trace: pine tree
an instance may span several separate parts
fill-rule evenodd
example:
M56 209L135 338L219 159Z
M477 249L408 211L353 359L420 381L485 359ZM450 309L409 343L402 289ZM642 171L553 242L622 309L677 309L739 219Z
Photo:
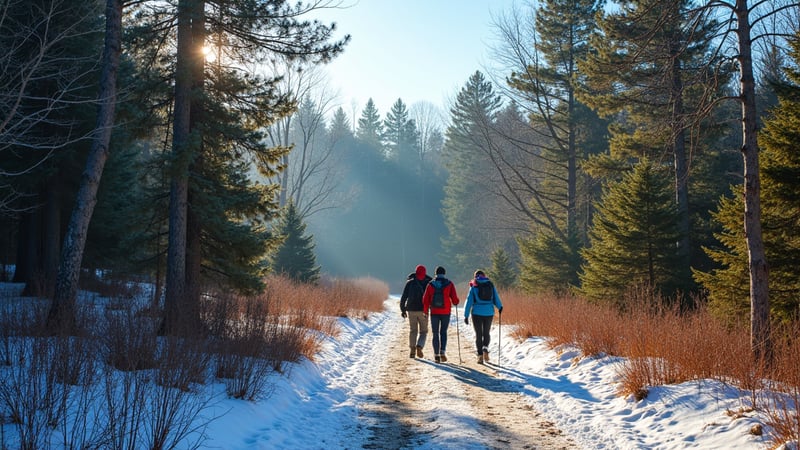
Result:
M505 289L513 287L517 281L517 277L516 270L507 253L503 248L498 248L493 252L491 257L492 267L488 274L496 286L500 289Z
M766 256L769 264L770 316L783 321L795 320L800 304L800 278L797 268L800 263L800 211L797 207L797 200L800 196L800 155L795 148L800 139L800 71L786 70L789 80L778 88L779 105L772 110L759 137L761 148L761 188L762 225ZM718 316L731 322L748 321L750 312L750 290L747 246L742 234L741 224L744 208L739 195L722 198L714 217L724 228L717 236L723 248L706 248L707 254L722 267L707 272L695 271L695 276L709 291L709 308ZM795 62L800 62L800 41L793 41L791 56ZM732 187L734 193L741 193L742 186Z
M702 67L713 63L708 61L717 23L697 16L694 4L687 0L668 2L656 0L633 0L598 17L598 27L602 30L591 39L594 50L580 65L585 81L581 98L603 116L617 118L610 126L610 157L616 160L616 165L625 167L627 162L643 156L658 161L666 156L671 159L674 191L680 218L682 266L688 267L692 253L691 242L689 195L690 178L689 156L700 152L698 147L690 148L693 143L689 131L707 105L702 104L719 81ZM597 175L604 163L609 167L606 154L603 160L596 159L589 165Z
M361 116L358 120L358 125L356 133L357 138L367 144L372 146L376 149L382 149L383 125L377 108L374 103L371 97L361 113Z
M393 104L384 121L383 132L383 138L388 158L406 164L412 161L416 164L419 160L418 132L414 121L409 118L409 113L405 104L400 98Z
M536 294L553 292L564 293L575 287L579 286L579 271L582 260L576 249L582 248L582 243L573 235L567 242L555 236L545 228L538 232L534 238L527 239L523 238L518 239L522 261L519 278L521 287L527 292Z
M621 302L626 291L637 284L643 284L668 296L672 296L684 288L682 270L689 270L679 265L680 255L676 246L679 236L676 207L668 177L648 160L643 160L619 181L607 186L590 232L591 245L582 252L586 262L583 267L580 291L591 300L624 306Z
M152 77L172 87L169 97L151 99L154 105L167 105L159 113L171 118L172 132L158 130L172 138L170 154L163 161L170 180L169 232L163 332L173 334L197 332L200 325L198 308L201 291L210 286L249 291L260 288L260 261L274 244L266 226L278 212L276 186L255 184L249 176L254 164L268 180L274 180L280 170L281 159L289 149L284 147L270 148L264 138L265 127L295 110L297 104L277 90L277 79L245 72L244 67L254 67L277 55L292 59L299 64L313 65L329 60L341 52L348 38L332 42L333 27L314 21L302 21L301 16L318 6L280 1L269 2L181 0L176 4L132 4L131 16L137 18L136 35L131 51L144 56L138 60L157 63ZM212 49L217 57L213 65L196 49L201 46ZM172 45L151 46L152 42L168 42Z
M305 235L306 227L295 206L290 202L286 208L275 230L276 235L283 240L272 258L270 269L273 273L285 275L294 280L305 283L316 283L320 276L320 267L316 265L316 258L314 252L313 236Z
M480 223L487 218L475 209L481 205L487 178L481 168L488 166L485 155L485 150L489 143L486 138L487 125L494 122L501 104L500 98L495 93L491 82L487 81L482 73L477 71L469 79L465 86L461 89L451 110L451 123L446 132L446 142L443 151L443 165L448 173L442 211L448 233L442 240L445 256L452 268L448 268L453 275L466 277L476 267L481 267L488 263L487 256L490 250L486 247L488 231Z

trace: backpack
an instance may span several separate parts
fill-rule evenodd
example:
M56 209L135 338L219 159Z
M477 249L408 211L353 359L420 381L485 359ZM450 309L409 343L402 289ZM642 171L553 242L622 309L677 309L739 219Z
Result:
M444 307L445 300L444 299L444 289L449 283L448 281L444 281L440 287L437 287L437 284L432 284L434 288L434 291L432 299L431 307L436 308L440 308Z
M489 301L493 300L494 295L494 291L493 284L489 281L481 283L477 283L477 296L479 300Z

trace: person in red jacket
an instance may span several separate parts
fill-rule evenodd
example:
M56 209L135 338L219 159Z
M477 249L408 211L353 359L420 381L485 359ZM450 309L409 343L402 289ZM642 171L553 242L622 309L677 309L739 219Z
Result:
M435 360L438 363L447 361L446 353L447 339L447 330L450 322L451 306L458 305L459 301L456 290L455 285L444 276L446 272L444 267L438 266L435 270L436 277L428 283L423 298L423 311L425 314L430 313L431 328Z
M423 354L422 350L425 345L426 339L428 332L428 320L427 313L423 311L423 296L427 285L432 279L426 272L425 265L417 265L415 271L409 275L400 300L400 304L401 314L403 318L408 317L410 326L409 338L410 356L412 358L417 357L422 358Z

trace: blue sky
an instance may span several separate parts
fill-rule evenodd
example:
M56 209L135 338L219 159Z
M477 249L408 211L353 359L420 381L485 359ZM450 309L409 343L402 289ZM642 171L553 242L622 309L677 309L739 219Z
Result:
M408 105L424 100L445 108L472 73L485 67L494 33L492 29L492 17L511 6L512 0L343 0L348 8L325 11L315 15L327 23L336 22L339 36L351 34L351 40L343 54L326 67L331 87L339 92L339 101L349 114L354 100L359 112L371 96L383 118L393 103L400 97Z

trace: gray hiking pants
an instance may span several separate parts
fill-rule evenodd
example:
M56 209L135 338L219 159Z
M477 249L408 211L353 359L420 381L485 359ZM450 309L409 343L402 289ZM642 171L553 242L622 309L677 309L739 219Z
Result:
M410 326L409 339L409 346L412 350L416 348L416 346L425 347L426 340L428 332L428 323L422 311L407 311L408 318Z

